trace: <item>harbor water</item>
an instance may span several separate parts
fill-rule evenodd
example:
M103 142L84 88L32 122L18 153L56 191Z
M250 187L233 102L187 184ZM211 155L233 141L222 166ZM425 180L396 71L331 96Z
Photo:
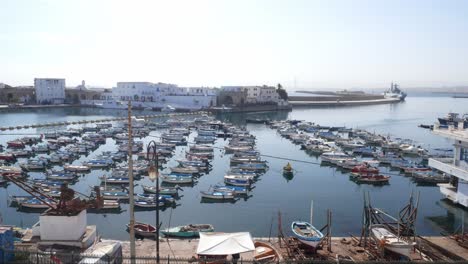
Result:
M360 233L364 193L369 191L373 207L381 208L395 216L407 202L411 193L420 195L416 231L421 235L435 235L452 232L460 227L465 210L444 200L437 186L417 186L410 178L382 166L382 173L391 172L390 184L381 186L359 185L349 179L349 173L343 172L331 166L320 165L320 158L308 154L297 145L279 135L276 131L263 124L246 124L244 120L258 118L276 120L294 119L310 121L323 125L365 129L371 132L414 140L417 144L426 148L451 148L452 141L431 134L430 130L418 128L418 124L432 124L441 116L445 116L449 111L463 113L468 111L468 99L445 97L407 97L406 102L395 104L332 108L294 109L289 112L279 112L224 114L217 116L218 120L231 122L238 125L247 125L247 129L257 138L257 148L268 162L269 170L259 178L249 196L229 203L207 203L201 199L200 193L223 181L223 177L229 168L229 157L220 149L216 149L211 172L200 177L194 187L184 187L176 206L161 210L162 228L193 223L208 223L213 225L216 231L228 232L249 231L254 236L268 237L277 235L277 212L281 212L284 230L288 235L290 222L297 220L310 220L310 200L314 201L313 224L320 228L326 224L326 209L332 210L333 236L347 236L351 233L356 235ZM88 108L57 108L52 109L18 110L1 110L0 115L0 127L63 121L91 120L126 115L126 111ZM129 240L125 227L129 220L128 204L122 203L120 212L108 213L88 213L88 224L97 225L99 234L105 238ZM38 221L40 212L21 211L9 205L8 196L27 194L13 184L4 187L0 188L0 211L3 224L30 227ZM94 170L80 177L78 182L70 187L82 193L90 193L92 186L101 184L98 177L111 171ZM28 129L0 132L0 143L4 145L8 141L29 133L40 134L47 130ZM115 140L108 138L106 143L88 155L76 160L75 165L94 157L107 150L116 150ZM155 223L155 210L136 211L136 221ZM184 156L188 146L178 146L174 155L164 167L164 171L177 164L176 160ZM292 178L283 177L282 168L288 161L282 158L295 159L291 163L296 172ZM141 185L155 185L146 176L136 183L135 193L143 193ZM220 137L214 145L221 148L228 142ZM30 178L42 177L41 173L30 173ZM156 138L146 137L142 139L145 144ZM158 136L162 131L154 131L149 135ZM144 113L135 111L136 115Z

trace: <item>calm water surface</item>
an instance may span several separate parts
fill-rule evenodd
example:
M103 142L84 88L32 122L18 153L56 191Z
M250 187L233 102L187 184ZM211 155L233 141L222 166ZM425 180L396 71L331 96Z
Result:
M278 210L282 213L285 232L289 233L288 224L295 220L308 220L310 216L310 200L314 201L314 224L320 227L326 223L326 210L331 208L333 215L333 235L340 236L359 233L361 225L362 203L363 192L369 191L374 206L382 208L394 215L405 205L411 192L420 193L420 203L416 229L421 235L436 235L442 232L450 232L459 227L465 210L451 204L443 199L437 187L416 186L407 176L392 176L389 186L376 186L358 185L349 180L348 174L340 172L332 167L296 162L291 163L297 171L292 179L285 179L282 175L282 168L287 161L270 158L265 158L269 163L270 169L259 179L249 197L241 199L233 203L202 203L199 192L223 181L223 177L229 166L229 156L224 154L219 150L215 150L216 154L212 163L213 167L209 174L202 176L194 187L184 187L177 208L167 208L161 212L163 227L195 223L212 223L218 232L249 231L255 236L269 236L274 219L272 235L276 235L276 222ZM429 131L417 127L418 124L433 124L437 117L445 115L448 111L461 112L468 112L468 99L455 99L447 97L409 97L406 102L398 104L340 108L296 109L290 112L271 113L238 114L222 115L217 118L243 125L245 118L296 119L316 122L323 125L342 126L361 128L396 137L409 138L428 148L451 147L451 141L432 135ZM118 110L76 109L49 109L0 112L0 126L9 126L38 123L103 118L113 116L125 116L127 112ZM263 125L249 124L247 129L257 137L257 148L263 154L285 157L315 162L320 162L319 158L308 155L298 146L283 138L273 130ZM122 212L105 214L88 214L88 224L98 225L98 231L104 238L128 239L128 234L125 230L125 225L128 221L128 204L122 204ZM38 221L39 213L22 212L8 205L8 195L25 195L23 191L11 184L5 188L0 188L0 210L3 223L27 227L32 225ZM99 176L108 172L96 170L82 177L73 188L81 192L90 193L90 186L100 184ZM82 157L73 163L78 164L99 154L105 150L114 150L115 142L108 138L107 143L86 157ZM137 221L155 223L155 211L136 211ZM175 155L165 167L176 165L175 160L183 156L188 147L177 147ZM141 184L153 184L144 176L137 184L135 193L142 193ZM1 135L0 143L19 137L14 135ZM19 133L43 133L44 130L23 130ZM220 138L215 145L221 147L227 142ZM41 177L41 173L32 173L32 177ZM152 138L148 137L142 140L147 144ZM156 136L160 131L151 133Z

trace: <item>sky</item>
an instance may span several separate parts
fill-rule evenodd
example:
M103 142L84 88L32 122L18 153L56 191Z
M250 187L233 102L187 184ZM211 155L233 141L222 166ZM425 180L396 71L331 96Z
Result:
M62 0L0 0L0 82L12 85L32 85L35 77L66 78L67 86L76 86L84 79L89 86L114 87L118 81L141 81L174 83L183 86L203 86L281 84L288 89L349 88L377 88L389 86L392 80L404 87L432 87L468 85L468 1L458 0L341 0L254 0L172 1Z

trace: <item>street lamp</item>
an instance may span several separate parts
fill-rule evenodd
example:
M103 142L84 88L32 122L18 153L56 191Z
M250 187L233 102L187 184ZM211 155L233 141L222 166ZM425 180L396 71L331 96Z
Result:
M159 232L160 228L159 217L159 171L158 173L159 165L159 159L157 149L157 143L153 140L148 143L147 148L147 155L146 157L149 162L149 166L148 173L149 177L152 181L156 180L156 198L155 196L156 204L156 232L155 236L156 244L156 259L158 264L159 264L160 260L159 251Z

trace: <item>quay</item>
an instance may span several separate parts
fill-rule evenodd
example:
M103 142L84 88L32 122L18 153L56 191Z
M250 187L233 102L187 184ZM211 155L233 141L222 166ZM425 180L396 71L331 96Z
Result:
M412 261L422 261L422 255L430 255L433 261L437 260L442 261L457 261L468 260L468 250L451 238L442 236L429 236L419 238L418 243L422 254L415 252ZM331 252L328 251L326 247L318 250L316 254L310 254L304 253L306 258L325 260L334 260L338 254L344 259L352 258L356 262L377 260L376 252L372 252L365 248L358 245L358 240L354 237L333 237L331 240ZM200 239L172 239L160 238L160 257L172 259L192 259L197 257L196 251ZM136 252L138 256L155 257L155 241L148 239L136 241ZM278 238L259 237L261 238L253 238L254 241L270 242L281 255L283 260L288 259L288 253L284 243L280 245ZM121 241L123 256L130 256L129 241ZM241 254L241 258L248 261L253 259L253 254L249 252Z
M294 100L289 100L289 103L294 107L332 107L355 106L369 105L384 104L401 103L400 99L394 98L368 99L364 100L349 100L345 98L340 98L332 100L323 100L325 99L330 99L326 97L321 97L320 96L321 100L313 100L299 99L299 97Z

